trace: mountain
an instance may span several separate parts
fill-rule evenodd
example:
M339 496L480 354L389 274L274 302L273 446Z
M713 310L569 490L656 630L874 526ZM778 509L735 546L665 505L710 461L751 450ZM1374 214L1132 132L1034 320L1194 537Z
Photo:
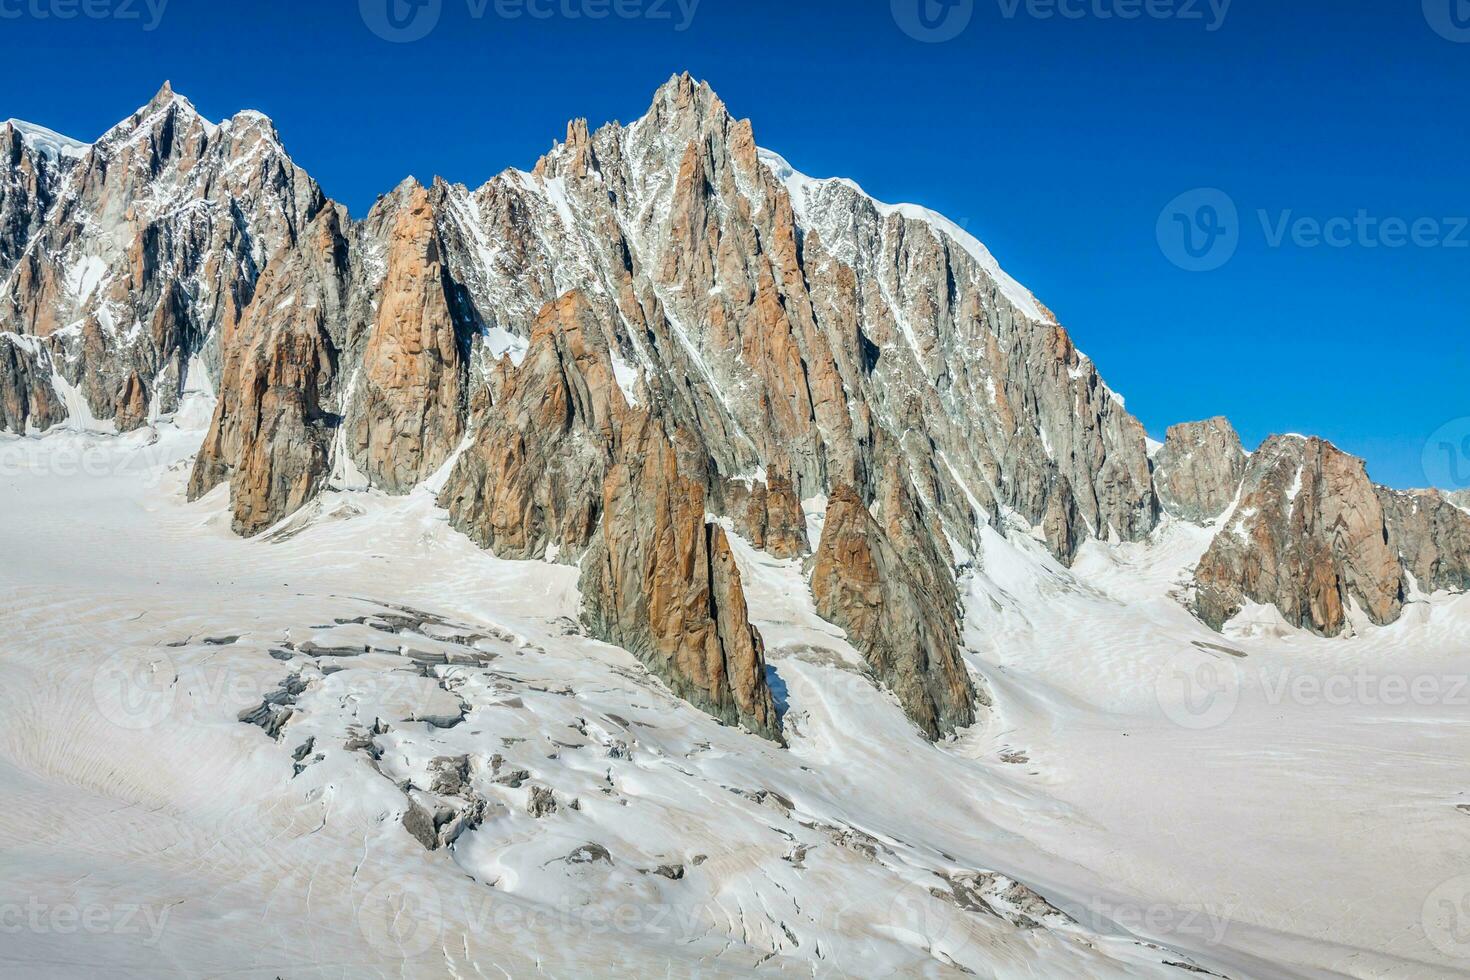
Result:
M805 557L818 612L844 631L923 733L937 740L973 723L988 695L965 668L958 610L961 578L986 566L986 533L1036 538L1065 566L1091 541L1142 542L1168 520L1215 528L1185 600L1216 630L1252 603L1276 606L1289 624L1332 636L1359 622L1392 623L1415 590L1470 588L1470 515L1431 493L1404 496L1371 485L1361 464L1322 441L1280 436L1248 455L1225 419L1176 427L1152 460L1143 428L1049 312L966 231L923 207L878 203L849 180L812 180L757 144L751 122L734 118L708 85L674 76L638 121L591 130L579 119L530 172L507 170L478 188L406 181L355 221L290 161L270 121L252 112L212 125L169 88L90 146L41 153L27 131L10 126L0 256L11 256L0 304L0 405L10 430L42 429L80 412L130 430L173 410L189 370L207 370L220 396L187 490L194 500L227 483L235 532L253 536L290 517L326 489L367 489L400 496L432 480L452 526L501 557L573 564L580 568L584 629L632 652L681 696L728 722L780 740L780 719L727 535L734 533L778 558Z
M1467 887L1448 860L1463 839L1470 727L1461 723L1470 580L1470 498L1375 486L1362 463L1320 439L1282 434L1249 451L1226 418L1184 423L1154 444L1051 314L969 233L928 209L877 202L849 181L803 177L702 84L680 75L630 125L573 123L529 171L504 171L478 188L406 180L355 217L294 166L269 120L251 112L211 124L170 88L92 145L17 122L0 131L0 513L11 560L0 567L0 766L0 847L28 922L0 948L28 976L88 961L100 975L332 975L1309 977L1449 975L1464 962L1455 915ZM102 923L80 946L51 910Z
M270 120L249 111L218 125L208 122L166 83L154 99L89 146L68 140L56 154L11 151L7 185L37 171L36 191L24 209L19 194L0 251L0 328L37 339L26 355L29 372L50 370L77 392L66 411L114 421L119 430L138 428L153 414L173 411L193 357L218 364L218 337L247 309L266 259L291 241L326 201L313 181L291 163ZM9 141L37 145L37 127L7 125Z

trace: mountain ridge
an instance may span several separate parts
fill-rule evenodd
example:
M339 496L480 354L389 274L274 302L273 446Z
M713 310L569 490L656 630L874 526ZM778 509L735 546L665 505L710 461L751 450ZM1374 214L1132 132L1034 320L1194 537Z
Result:
M779 722L724 526L784 557L809 556L823 616L844 629L925 734L937 740L971 723L984 694L965 670L957 628L957 574L984 559L982 527L1037 537L1065 565L1087 540L1144 541L1167 516L1220 525L1195 584L1194 608L1217 630L1250 601L1277 606L1292 624L1333 636L1349 628L1354 602L1378 625L1395 620L1416 583L1470 589L1470 516L1435 494L1404 502L1372 484L1327 443L1288 441L1244 461L1234 430L1194 439L1186 426L1153 457L1143 428L1049 311L965 231L927 208L881 204L845 179L812 180L757 144L750 120L735 120L708 84L674 75L639 120L596 129L577 119L529 172L509 168L477 187L407 178L356 221L291 162L270 120L252 111L212 124L166 83L151 101L65 165L12 139L0 256L12 254L0 303L0 421L16 432L56 425L70 410L59 380L79 392L89 414L126 432L173 410L191 370L207 370L221 395L188 489L192 499L228 484L236 532L260 534L329 488L364 487L401 495L447 467L440 500L458 531L506 556L581 564L586 629L633 652L678 693L719 717L779 740ZM1308 494L1321 519L1304 520L1287 470L1341 473ZM803 527L830 504L842 507L817 541ZM1171 502L1198 493L1196 506L1170 509L1159 490L1167 477ZM1208 514L1232 492L1240 506Z

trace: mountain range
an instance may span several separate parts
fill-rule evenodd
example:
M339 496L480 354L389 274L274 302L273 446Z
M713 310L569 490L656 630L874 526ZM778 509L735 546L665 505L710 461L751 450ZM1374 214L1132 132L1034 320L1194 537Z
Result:
M529 172L508 169L479 188L405 180L356 220L293 163L270 119L250 111L213 124L166 84L150 102L89 145L16 120L0 128L0 428L25 435L68 423L126 433L170 416L191 383L217 392L214 414L186 488L194 500L227 485L234 532L252 537L279 525L331 489L401 495L432 482L453 527L500 558L545 560L579 568L583 630L634 654L677 695L725 722L781 742L782 721L729 537L734 533L776 559L801 558L818 614L845 633L922 734L940 740L974 723L990 695L965 667L958 582L987 562L984 531L1037 540L1065 567L1088 541L1141 542L1170 520L1212 529L1211 542L1176 598L1216 631L1249 607L1272 606L1288 625L1330 637L1396 621L1416 594L1470 589L1470 516L1465 500L1431 489L1404 493L1373 485L1363 464L1319 438L1282 434L1249 453L1225 418L1175 425L1157 446L1051 313L962 228L921 206L881 204L848 180L808 178L759 145L751 122L734 118L710 87L681 74L660 88L642 119L595 130L578 119Z

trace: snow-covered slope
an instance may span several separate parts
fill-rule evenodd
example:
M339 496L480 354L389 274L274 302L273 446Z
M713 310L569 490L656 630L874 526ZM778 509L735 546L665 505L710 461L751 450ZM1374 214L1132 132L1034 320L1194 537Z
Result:
M53 160L65 158L77 159L82 157L90 147L88 143L63 135L45 127L18 119L12 118L0 125L8 125L14 128L31 148Z
M20 976L529 976L700 975L1166 977L1197 969L1232 977L1443 976L1460 968L1429 897L1456 873L1470 770L1470 717L1447 685L1464 672L1470 600L1442 595L1417 601L1400 623L1339 642L1261 623L1223 638L1202 628L1172 595L1208 543L1208 530L1170 521L1146 543L1087 546L1069 571L1038 546L986 531L982 555L964 576L969 666L984 678L993 703L982 723L947 745L925 742L839 634L816 616L797 561L777 561L735 539L754 621L764 635L790 749L724 727L675 699L630 656L580 634L575 570L537 562L500 562L450 529L432 494L443 473L408 497L332 492L260 539L233 537L222 491L189 506L179 492L209 407L191 393L178 417L121 438L60 429L43 438L0 437L0 532L13 556L0 571L8 601L0 615L0 848L7 854L0 909L34 910L0 947L0 972ZM1282 694L1282 682L1303 677L1336 692L1336 678L1362 676L1380 694L1396 679L1440 678L1441 704ZM99 924L81 937L55 925L69 908ZM1218 705L1190 686L1206 675L1224 680Z

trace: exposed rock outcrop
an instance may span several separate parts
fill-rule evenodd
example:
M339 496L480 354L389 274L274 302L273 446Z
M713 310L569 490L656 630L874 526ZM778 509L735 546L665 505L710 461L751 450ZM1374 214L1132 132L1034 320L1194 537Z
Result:
M820 546L815 557L812 585L818 614L845 629L850 640L866 657L876 676L895 693L905 710L931 740L973 723L975 692L960 654L956 620L957 596L947 567L937 555L925 552L910 523L914 514L901 482L891 480L889 495L881 502L881 524L851 487L838 487L831 496Z
M1176 425L1169 428L1164 445L1155 457L1154 480L1159 501L1166 512L1184 520L1199 523L1219 518L1235 500L1245 473L1248 458L1234 429L1226 418L1217 417L1206 421Z
M779 466L761 477L728 481L723 489L724 510L732 519L737 531L750 540L754 547L781 559L796 558L809 552L804 510L798 498L787 466Z
M1364 464L1321 439L1278 435L1268 440L1250 459L1237 508L1212 543L1196 570L1198 612L1205 622L1218 630L1249 601L1275 605L1289 623L1332 637L1341 633L1348 623L1348 613L1355 602L1374 624L1386 624L1398 617L1405 594L1404 574L1395 551L1389 544L1382 499L1366 473Z
M0 430L23 434L30 429L45 429L66 419L67 413L53 386L49 357L41 345L31 338L0 334Z
M740 724L769 738L779 739L780 723L765 674L764 644L750 623L739 573L723 528L706 521L703 486L680 475L673 443L646 413L631 411L602 491L602 525L582 563L581 589L584 600L584 620L594 634L635 654L679 695L728 723Z
M524 362L516 367L509 357L498 360L491 370L485 402L475 414L481 422L468 449L460 456L440 497L454 527L503 558L577 560L593 536L601 513L602 489L615 427L626 404L618 388L600 325L584 295L576 291L547 306L537 321Z
M296 247L284 249L268 266L255 299L238 327L227 328L221 389L211 427L198 455L189 488L193 500L229 479L234 530L245 535L258 533L299 509L317 490L330 467L329 452L335 420L324 407L327 393L337 374L338 351L327 325L344 320L349 282L347 252L342 213L334 207L320 213Z
M1420 590L1430 593L1439 590L1470 591L1470 514L1456 506L1437 490L1421 490L1402 492L1378 488L1385 515L1389 546L1398 556Z
M133 431L147 424L150 398L148 390L139 374L135 370L127 375L115 403L114 416L116 428L121 432Z
M351 397L347 422L348 441L354 459L374 485L394 493L404 493L438 469L453 453L464 433L467 338L451 309L451 289L443 263L442 247L428 190L410 183L395 216L386 259L387 271L381 294L377 320L363 352L357 386Z

